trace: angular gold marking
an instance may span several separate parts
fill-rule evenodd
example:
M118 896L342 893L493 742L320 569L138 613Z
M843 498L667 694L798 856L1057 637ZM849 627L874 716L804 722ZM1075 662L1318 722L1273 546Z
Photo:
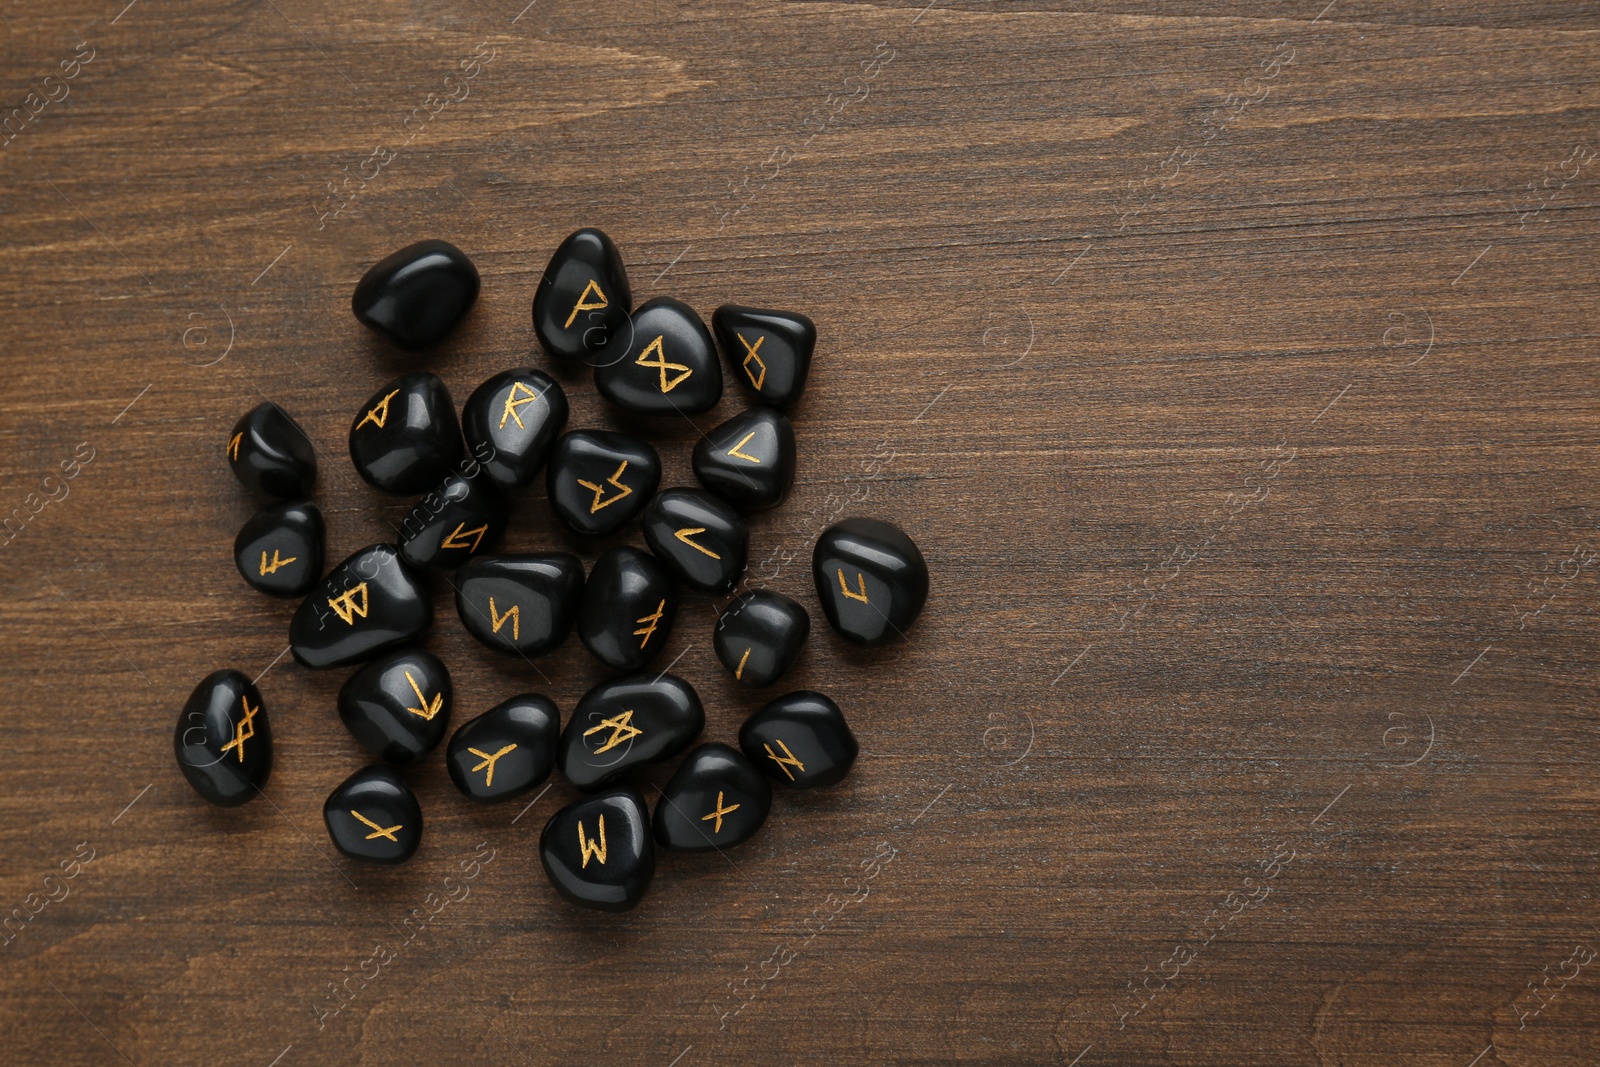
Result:
M254 736L253 720L255 715L259 712L260 707L253 708L249 706L247 697L241 694L241 702L243 706L244 714L240 721L235 725L235 734L233 739L220 750L224 754L231 749L235 750L238 761L242 763L244 758L244 742Z
M368 617L368 587L365 581L338 597L328 599L329 606L333 608L340 618L348 624L353 625L355 616ZM359 593L359 605L355 600Z
M788 768L792 766L804 773L805 767L793 754L786 744L781 739L776 742L783 751L784 756L780 757L772 751L771 746L764 743L764 748L768 756L776 762L792 782L794 775Z
M675 532L674 536L683 543L712 558L720 560L720 555L695 543L691 538L693 535L705 532L706 528L683 528Z
M367 412L364 418L355 428L359 429L370 421L380 429L384 428L389 411L390 400L401 390L397 388L386 395L380 402Z
M242 431L234 435L229 441L226 450L235 462L238 460L238 454L243 435Z
M562 329L570 329L580 311L603 309L609 305L609 301L595 280L590 280L575 304ZM591 291L598 297L598 303L586 303Z
M259 572L261 576L273 575L280 567L296 561L297 557L280 558L279 551L274 549L272 555L272 559L269 565L266 551L262 552Z
M716 806L716 810L702 817L700 821L711 821L714 817L715 821L713 833L720 833L723 816L739 809L742 805L734 804L724 808L724 793L719 791Z
M511 621L513 628L513 640L519 640L520 616L520 605L514 605L503 614L497 614L496 607L492 595L489 600L492 628L492 632L498 634L500 630L507 620Z
M761 460L757 457L746 454L740 451L755 435L757 431L752 431L726 453L729 457L734 457L745 460L752 463L760 464Z
M629 709L614 717L603 720L600 724L585 731L582 736L586 737L606 729L612 730L611 736L602 747L594 750L594 754L602 754L617 746L623 741L642 735L643 731L631 724L633 711Z
M394 836L394 832L403 829L403 824L398 824L386 828L371 820L354 809L350 809L350 814L375 832L367 835L365 840L371 840L382 837L398 844L398 839Z
M438 714L442 706L442 690L435 694L431 704L410 672L406 670L405 675L422 706L418 708L407 707L406 710L429 721Z
M754 647L747 647L740 661L735 674L736 680L742 680L742 672L749 657Z
M513 383L512 387L507 394L501 419L498 427L504 429L508 417L515 419L519 428L526 429L516 409L522 405L539 400L539 394L524 383L519 381ZM519 399L518 393L520 389L525 395Z
M664 394L669 393L693 374L692 369L686 365L670 362L665 357L663 346L663 335L656 338L649 344L636 361L637 365L657 368L659 376L659 389ZM670 370L683 372L669 380L667 372ZM651 363L647 359L653 353L657 359Z
M586 867L591 857L597 859L600 864L604 865L606 861L606 848L604 824L604 814L598 817L598 836L597 840L586 839L581 820L578 825L578 836L582 858L581 869Z
M863 574L858 571L857 582L859 593L851 591L847 585L841 568L837 570L839 582L843 595L850 599L870 604L868 597Z
M741 333L735 333L747 353L741 365L755 389L759 391L763 386L767 368L757 353L765 338L765 334L758 337L753 347ZM751 371L749 364L753 361L759 369L759 377Z
M624 460L613 474L607 480L607 484L621 491L615 495L603 501L604 487L582 479L577 480L578 484L594 492L594 501L591 506L590 513L594 514L599 510L632 494L633 490L619 480L621 475L628 466L628 461Z
M458 524L455 530L440 543L440 549L468 549L475 552L487 530L487 523L472 530L463 530L464 522ZM464 540L457 542L458 537L464 538L471 537L474 538L469 546Z
M501 757L518 747L515 743L503 747L491 755L476 748L469 747L468 752L481 758L484 761L475 765L470 769L474 772L485 769L486 773L485 787L492 786L492 779L495 762Z
M641 636L640 648L642 649L656 630L658 624L664 614L665 600L661 599L654 613L634 620L638 623L649 625L645 627L641 627L633 632L635 636Z

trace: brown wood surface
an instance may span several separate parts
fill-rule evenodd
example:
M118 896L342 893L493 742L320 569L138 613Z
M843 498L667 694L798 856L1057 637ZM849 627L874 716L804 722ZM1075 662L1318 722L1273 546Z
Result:
M1570 0L1023 2L521 1L445 5L67 0L9 6L0 35L10 129L0 155L0 511L13 517L0 554L0 904L23 914L0 953L0 1062L24 1064L1272 1064L1554 1065L1600 1063L1599 523L1597 394L1600 8ZM310 673L282 655L291 608L246 590L230 563L232 536L253 507L222 461L226 430L265 395L295 414L318 443L332 558L385 536L404 507L354 478L344 436L360 401L405 367L351 318L348 296L364 267L405 242L443 236L469 251L485 277L481 302L430 365L462 400L478 381L538 354L527 308L549 252L579 225L602 226L621 244L637 296L792 307L815 317L823 340L798 423L802 463L793 499L755 521L751 581L801 597L818 622L802 665L772 693L738 693L711 654L711 602L693 598L666 652L708 702L708 738L732 740L743 715L786 688L819 687L843 704L863 744L855 772L839 789L780 800L761 835L728 856L664 856L647 900L622 917L582 913L558 901L537 865L537 833L573 792L558 782L532 806L468 807L436 758L411 773L428 817L420 854L398 870L368 870L336 857L320 824L322 798L365 759L332 712L343 671ZM806 565L816 533L843 513L897 521L927 553L935 590L909 644L868 654L846 649L821 621ZM278 753L266 800L226 812L204 806L175 770L171 728L194 682L225 665L260 677ZM533 669L474 644L443 591L429 644L455 672L458 722L516 691L548 691L566 711L603 673L574 639ZM520 500L508 547L597 549L560 533L539 491ZM696 425L658 429L669 484L685 482ZM571 374L572 427L628 425ZM701 430L740 409L731 391Z

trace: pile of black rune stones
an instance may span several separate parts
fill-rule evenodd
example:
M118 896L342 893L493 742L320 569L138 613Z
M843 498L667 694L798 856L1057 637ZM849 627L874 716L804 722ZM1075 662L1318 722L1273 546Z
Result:
M559 894L584 907L623 911L638 902L653 876L655 845L691 852L730 848L752 837L769 813L772 787L811 788L836 784L850 769L859 747L837 703L816 691L789 692L747 717L735 746L711 741L688 751L651 811L629 779L638 769L683 755L703 732L704 712L695 688L679 677L646 669L667 641L683 589L715 596L732 594L745 572L749 533L740 511L774 507L787 497L796 471L796 436L787 414L804 389L815 343L815 325L802 314L727 304L715 310L710 331L690 306L665 296L634 308L621 256L606 233L586 228L568 236L551 259L532 301L534 331L551 357L590 365L598 391L624 410L647 416L691 415L712 409L722 395L719 346L733 375L758 403L705 434L691 457L700 488L660 488L661 462L649 440L622 432L565 429L569 407L561 384L540 370L522 366L496 375L475 388L459 415L441 378L416 370L381 386L352 419L348 447L357 473L380 492L420 497L400 526L396 542L363 547L324 575L325 523L311 496L318 464L309 438L282 408L265 401L238 420L225 445L232 471L249 490L280 499L249 518L235 540L235 562L246 583L269 596L303 597L289 627L293 656L310 669L361 665L341 686L337 711L355 740L381 760L339 783L323 805L327 831L342 854L379 864L403 863L420 844L424 819L414 793L391 767L417 764L443 741L453 706L447 666L416 644L432 624L430 571L450 582L463 627L483 645L527 661L553 650L574 629L591 654L621 674L590 689L563 723L557 704L542 694L517 694L457 728L446 746L447 773L473 802L501 802L537 788L556 767L585 797L554 814L540 837L543 867ZM865 647L902 639L927 600L928 570L915 543L889 522L850 517L825 530L814 547L813 578L821 608L835 632ZM272 769L271 729L260 691L243 673L221 669L200 682L184 707L173 738L179 767L198 794L219 806L241 805L261 791ZM409 245L370 268L353 293L354 314L403 350L425 350L448 334L476 301L481 279L470 259L452 244L435 240ZM807 609L782 593L756 588L733 596L711 634L718 659L741 684L770 686L795 662L811 629ZM604 551L589 570L571 553L491 554L507 525L507 495L530 487L542 474L552 511L581 537L609 537L639 519L647 551L623 545Z

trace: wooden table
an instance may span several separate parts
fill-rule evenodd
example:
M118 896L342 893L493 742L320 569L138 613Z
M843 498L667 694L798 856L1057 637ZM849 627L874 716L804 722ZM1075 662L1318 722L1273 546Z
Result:
M1597 437L1600 12L1558 0L1012 3L502 2L448 6L68 0L10 10L2 37L9 122L0 154L3 584L0 888L14 917L0 959L0 1059L19 1064L1255 1064L1594 1064L1600 1027ZM322 798L365 759L333 714L343 671L308 672L284 654L291 606L249 592L231 566L231 538L253 507L222 461L227 429L265 396L295 414L319 445L331 558L389 535L406 505L360 484L345 459L347 425L375 387L413 365L357 325L348 298L364 268L405 242L441 236L468 250L485 277L481 302L429 366L462 398L492 372L547 360L535 347L528 304L550 251L579 225L600 225L622 246L638 300L671 293L707 314L724 300L804 310L820 324L818 364L800 411L801 475L789 504L755 519L750 582L801 597L817 621L803 664L770 692L739 692L711 654L712 603L693 597L663 657L705 697L709 738L732 740L743 715L788 688L820 688L843 704L863 745L854 774L836 790L781 798L759 837L725 856L664 856L647 900L621 917L583 913L557 900L537 864L538 831L575 793L559 781L528 806L468 807L435 759L409 773L428 815L422 851L405 867L374 871L336 857L320 822ZM909 643L868 654L847 648L822 623L806 566L816 534L846 513L892 519L923 546L935 589ZM200 676L225 665L261 678L278 758L265 798L238 810L208 809L178 776L170 744L178 710ZM567 710L603 673L574 639L534 667L491 653L464 634L441 582L432 648L455 672L458 722L517 691L546 691ZM561 533L538 491L519 500L507 548L600 550ZM694 440L745 402L731 391L712 414L651 430L678 485ZM632 425L567 373L573 427Z

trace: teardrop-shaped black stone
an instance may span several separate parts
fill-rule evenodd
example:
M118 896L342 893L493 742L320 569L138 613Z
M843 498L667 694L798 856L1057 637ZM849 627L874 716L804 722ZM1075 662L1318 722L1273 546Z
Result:
M637 767L670 759L685 750L704 729L704 709L693 687L675 675L642 673L622 677L593 687L579 702L562 734L557 763L565 777L580 790L592 792L619 780Z
M278 597L303 596L323 574L325 533L322 515L316 505L308 502L286 502L265 507L251 517L240 530L234 544L235 563L242 577L253 589Z
M449 390L435 374L419 371L397 377L374 393L353 420L349 436L350 455L357 471L369 484L383 492L405 495L420 494L434 487L461 462L465 450Z
M391 651L362 667L345 682L338 695L338 712L347 730L371 753L391 763L402 765L414 763L438 746L448 727L454 691L447 668L435 655L416 647Z
M772 684L790 668L798 657L809 634L809 616L802 605L787 596L768 590L753 590L738 595L720 615L713 636L713 644L719 660L743 684L756 687Z
M332 571L298 607L290 626L291 649L296 660L310 668L335 667L367 659L387 649L406 643L425 632L433 620L430 594L424 576L401 558L393 545L377 544L358 550Z
M291 417L274 403L265 400L241 417L230 433L225 450L232 472L247 489L282 498L297 499L309 496L315 484L317 467L315 450L308 436Z
M844 637L870 648L901 640L922 611L929 591L929 573L925 560L914 542L898 527L876 519L848 518L827 529L819 538L813 552L813 577L820 603L831 626Z
M423 240L404 247L373 265L359 281L352 298L352 309L358 320L388 337L402 349L413 350L428 348L444 338L466 314L478 296L481 281L477 269L464 252L444 240Z
M613 241L601 230L585 227L568 236L552 256L539 283L532 306L533 326L542 346L557 359L597 361L606 358L607 349L614 341L626 346L631 294L622 259Z
M708 489L739 507L757 509L775 506L786 498L794 481L797 450L793 426L783 413L769 408L758 408L737 415L705 434L693 450L692 465L698 480Z
M325 825L334 844L342 854L354 859L381 864L398 864L410 858L420 844L423 827L421 808L414 794L395 772L381 765L371 765L351 775L328 796L323 809Z
M614 668L631 671L641 669L664 647L677 612L678 595L670 574L653 556L627 545L611 548L597 560L588 577L577 622L580 639L599 660Z
M570 529L583 536L604 537L617 532L645 510L660 484L661 463L658 453L648 441L632 435L608 431L582 430L563 435L555 445L547 470L547 490L553 512Z
M559 712L553 700L538 694L524 694L512 697L461 726L451 738L447 748L446 763L451 778L457 789L473 800L488 803L505 800L522 794L543 782L553 769L559 734Z
M402 557L415 566L444 570L455 569L480 552L489 550L498 542L506 527L507 507L499 492L478 466L475 478L453 473L416 504L402 522L399 547Z
M219 670L205 677L191 693L178 720L173 737L176 761L186 780L203 799L220 806L237 806L254 798L267 783L272 769L272 733L259 691L245 675L236 670Z
M582 598L584 575L582 561L568 553L478 556L460 568L455 579L457 612L469 633L490 648L527 657L539 656L553 650L570 632Z
M462 427L468 446L495 484L505 490L526 485L534 481L567 421L569 410L564 390L553 378L533 368L518 368L498 374L481 384L469 397L462 411Z
M626 349L595 363L595 385L605 397L627 410L646 415L688 415L703 412L716 405L722 394L721 369L709 330L690 306L670 297L660 297L641 305L631 318L631 334Z
M797 691L777 698L747 719L739 732L741 751L770 779L795 788L815 788L835 784L848 774L860 748L839 707L824 695L810 691Z
M803 393L816 341L816 330L812 319L797 313L725 304L713 313L713 330L730 366L732 377L767 405L782 409L793 407Z
M546 825L540 839L540 858L550 882L567 901L582 907L611 912L624 912L640 902L653 876L655 867L654 845L650 835L649 814L642 796L630 789L618 789L597 796L581 799L558 811Z
M679 488L662 491L652 501L643 519L643 532L648 546L686 586L704 593L725 594L736 586L745 569L748 547L748 529L743 519L728 505L703 491Z
M677 768L658 800L653 819L654 836L660 844L672 850L696 852L730 848L747 840L763 825L771 806L771 786L765 777L736 748L714 741L695 748Z

